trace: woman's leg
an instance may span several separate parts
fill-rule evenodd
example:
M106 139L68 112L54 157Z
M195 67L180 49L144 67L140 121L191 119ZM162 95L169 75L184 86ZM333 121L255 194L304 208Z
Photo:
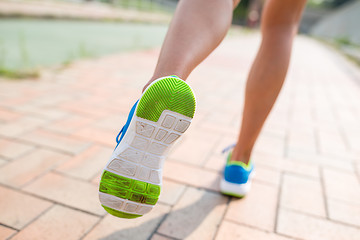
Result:
M173 19L162 47L159 59L153 76L144 88L154 80L161 77L171 75L176 75L185 80L197 65L201 62L220 44L227 32L231 24L233 8L237 5L240 0L181 0L177 8Z
M262 20L262 42L256 58L253 64L247 80L242 124L237 144L232 153L232 160L243 161L241 162L248 163L253 147L263 125L282 87L287 71L290 59L293 40L297 32L300 19L306 0L268 0L265 5Z

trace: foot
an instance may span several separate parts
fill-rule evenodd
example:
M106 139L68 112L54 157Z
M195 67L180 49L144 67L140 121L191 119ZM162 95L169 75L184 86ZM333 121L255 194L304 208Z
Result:
M231 161L231 151L227 158L226 166L225 166L223 178L221 179L220 188L221 193L232 196L241 198L245 196L249 191L251 187L251 181L254 174L254 166L250 160L248 164L238 161Z
M158 200L160 193L162 182L162 168L165 156L169 149L188 128L195 112L195 99L194 94L191 88L187 83L175 76L161 78L156 80L147 87L139 100L135 103L130 112L126 123L120 132L117 138L117 145L110 159L104 169L101 179L99 189L99 197L102 205L106 211L115 216L125 218L134 218L139 217L149 212L154 206Z

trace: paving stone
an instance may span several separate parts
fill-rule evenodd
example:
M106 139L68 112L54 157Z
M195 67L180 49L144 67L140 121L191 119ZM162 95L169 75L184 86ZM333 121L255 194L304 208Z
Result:
M223 107L227 105L226 101L222 101L223 98L219 97L217 98L219 99L214 100L221 106L215 106L212 104L208 102L209 105L213 105L214 109L217 109L217 111L211 111L207 114L206 119L204 122L208 124L207 126L209 126L209 124L213 125L224 126L228 126L232 124L234 122L232 121L235 117L236 113L233 109L228 110ZM219 132L223 134L227 132L226 129L220 130L222 129L217 129L222 131L223 132ZM234 127L233 132L238 131L237 127L238 126Z
M337 156L341 157L342 153L347 151L346 143L341 135L338 131L331 132L321 131L322 130L318 131L319 140L321 153L334 155Z
M306 156L315 156L319 153L315 150L311 149L308 148L310 147L306 147L294 145L287 145L286 148L285 157L291 158L300 159Z
M4 139L0 139L0 155L4 157L9 159L13 159L18 157L28 152L33 149L35 147L28 144L21 143L17 141L13 140Z
M204 166L205 168L213 170L220 172L223 171L226 161L226 157L227 157L224 153L223 155L219 154L211 154L206 162L206 163Z
M20 118L15 121L13 121L3 124L0 123L0 135L2 135L8 137L14 137L21 136L26 133L35 129L45 124L48 121L39 118L27 116L25 116Z
M163 184L161 189L161 193L159 198L159 202L164 203L170 205L174 205L179 199L182 195L186 187L184 185L167 180L163 180Z
M264 231L237 224L224 220L226 221L223 221L220 227L215 239L218 240L226 240L230 239L245 240L253 240L257 239L262 240L262 239L271 240L289 240L291 239L283 236L282 236L269 232Z
M18 231L16 231L13 229L0 225L0 239L7 239L11 236L17 232Z
M355 165L356 171L359 177L360 177L360 160L358 164L357 162Z
M276 213L277 203L277 195L278 189L272 186L260 184L255 182L253 182L251 190L246 197L242 199L238 199L234 198L231 201L228 209L225 216L225 219L241 224L243 224L267 231L273 231L275 223L274 221Z
M284 123L280 123L276 122L275 124L270 124L267 122L265 122L265 123L262 130L262 134L267 134L265 135L277 137L282 139L286 138L288 130L287 130L285 125ZM279 100L281 100L280 97ZM280 103L280 102L281 101L277 102Z
M192 126L194 126L194 128L196 123L196 129L205 132L211 132L215 133L220 136L224 135L229 136L231 136L236 139L238 132L238 125L234 126L231 125L231 123L226 124L222 124L206 121L204 120L207 120L207 115L203 116L199 116L197 112L194 119L192 122ZM199 121L198 125L195 121ZM241 121L236 121L237 124ZM232 117L228 118L226 119L232 119ZM235 122L234 120L233 123Z
M346 172L342 172L337 170L329 169L325 168L323 171L325 188L327 197L329 198L346 201L347 202L356 204L360 204L360 184L357 177L354 173Z
M101 206L98 197L98 187L90 183L79 180L74 179L65 177L61 175L54 173L49 173L33 182L24 188L25 191L32 193L59 203L63 204L85 211L95 214L100 215L104 215L105 211Z
M225 135L227 136L223 136L220 141L218 141L215 147L212 151L207 160L207 162L210 161L212 156L214 156L214 155L219 157L223 159L220 161L224 164L226 160L229 153L229 151L224 152L226 151L224 150L231 150L231 148L236 142L237 137L233 137L229 136ZM212 161L214 161L213 159Z
M88 128L83 128L79 130L74 132L72 135L88 141L90 141L98 143L103 144L110 147L115 147L116 145L116 141L115 141L117 133L115 132L99 128L93 127L86 127Z
M286 208L322 217L326 217L325 205L325 201L321 184L319 180L309 179L308 178L285 174L283 177L282 187L280 201L280 207Z
M170 211L170 207L162 204L157 204L153 210L149 213L139 218L129 220L127 219L121 219L108 214L103 218L100 222L84 239L85 240L105 239L109 240L126 239L138 240L147 239L151 236L158 225L169 211Z
M49 150L43 149L36 149L30 153L25 155L20 158L9 163L5 166L0 169L0 182L6 185L16 187L20 187L45 172L53 168L58 164L70 159L70 157L66 155Z
M347 140L349 143L351 150L357 153L357 155L360 151L360 138L358 134L347 134Z
M0 223L4 224L11 227L18 229L22 228L34 219L41 214L53 204L51 203L22 193L0 186L0 194L1 198L0 205Z
M30 133L21 136L21 139L43 146L45 146L60 150L60 151L64 151L71 154L76 154L84 150L90 145L89 141L81 140L79 140L79 139L53 133L48 131L42 130L37 130Z
M33 104L33 100L37 98L40 95L38 90L32 89L25 89L20 86L19 85L17 86L20 94L17 95L9 98L2 102L3 105L6 106L14 108L25 105L29 105Z
M97 127L111 131L115 131L113 135L117 134L125 123L126 123L127 117L128 112L126 112L126 114L116 115L111 116L107 118L105 118L96 122L95 125ZM127 111L128 111L130 110L131 106L130 107L126 107Z
M332 199L328 199L328 203L327 201L329 212L329 218L333 220L345 223L359 227L360 227L360 204L349 204L349 203L336 200Z
M75 101L71 101L64 103L60 104L60 108L66 111L68 111L81 116L82 115L89 118L96 119L107 117L111 115L111 111L107 109L99 107L95 108L94 107L94 106L88 102L82 101L83 102L78 101L74 102Z
M6 164L7 162L8 164L8 161L1 157L0 158L0 167Z
M173 238L163 236L158 234L154 234L151 238L151 240L173 240Z
M97 146L92 146L80 154L70 159L66 162L60 165L57 169L57 171L67 175L86 180L90 180L99 173L102 172L103 168L108 160L113 150L113 149L107 147Z
M315 164L309 162L292 160L293 159L288 159L290 160L285 160L281 163L281 167L280 168L285 172L289 173L293 173L310 177L315 178L320 178L319 173L319 166Z
M67 119L62 119L52 123L51 124L46 126L45 128L53 131L62 133L66 134L70 134L77 131L80 128L82 128L94 122L94 120L89 118L84 117L75 115L76 116L72 116L65 118Z
M4 121L7 122L13 121L17 119L21 116L21 114L4 108L0 108L0 121Z
M309 133L299 129L298 131L292 131L289 133L287 145L286 147L291 149L295 151L308 152L313 153L317 153L318 149L317 148L316 137L315 132L314 130L309 132Z
M254 161L255 166L268 167L268 168L277 170L291 173L295 173L301 175L307 176L315 178L319 178L319 166L309 161L303 161L293 159L289 159L280 157L273 156L271 155L258 152L254 152L252 158Z
M312 124L314 120L309 101L305 94L301 94L301 99L295 99L298 100L294 102L293 110L289 120L292 124L303 125L310 125Z
M99 220L99 218L83 212L78 211L61 206L56 205L39 218L33 222L16 235L11 239L18 240L22 239L45 240L54 240L58 239L61 240L65 239L70 240L74 239L75 240L80 239L86 232L90 230L93 225Z
M290 152L290 149L288 152L288 156L287 156L290 160L294 160L307 164L312 165L316 164L320 166L328 167L349 171L353 171L353 166L350 158L346 159L345 152L343 157L341 158L334 156L317 155L311 154L304 152L299 151L297 152Z
M91 183L96 184L94 185L99 185L101 179L102 173L102 171L97 174L95 176L91 181Z
M183 184L187 184L196 187L201 187L216 191L219 190L220 175L217 173L188 165L180 163L174 161L170 161L168 158L166 162L165 160L163 175L166 179L175 181Z
M189 130L172 150L165 164L163 189L159 203L153 212L142 218L130 221L106 215L94 229L87 223L74 231L74 235L67 237L68 229L57 234L63 239L79 238L90 229L89 239L129 239L170 238L187 235L189 239L206 239L217 231L217 223L221 225L216 239L286 239L285 235L294 239L352 239L359 235L358 208L360 201L359 184L360 162L359 153L360 89L354 79L360 72L317 42L304 37L297 37L292 59L293 65L289 70L287 81L254 149L252 158L258 170L251 191L247 197L241 200L232 199L222 225L220 217L209 217L221 210L215 208L195 230L193 225L190 235L175 225L165 228L169 235L154 231L170 210L170 205L175 207L162 224L179 221L185 216L175 218L180 205L195 200L187 193L194 187L202 188L193 191L202 192L206 189L218 192L225 156L220 155L223 149L236 141L241 117L247 73L260 42L259 34L240 34L229 38L190 75L189 81L196 93L198 102L196 116ZM53 213L40 215L53 204L9 189L11 199L0 203L0 228L18 224L17 229L27 226L17 235L22 238L31 231L50 231L55 234L53 222L63 229L64 225L58 214L68 211L76 219L84 219L79 215L105 214L97 199L98 183L107 152L113 149L115 135L122 126L135 99L140 96L141 87L149 77L159 52L157 49L123 54L76 62L61 71L46 70L39 80L0 81L0 134L11 142L49 149L71 155L72 159L65 162L39 156L27 162L18 154L22 147L18 146L2 151L0 141L0 176L5 184L13 183L15 187L24 186L25 191L64 205ZM329 219L325 219L324 203L319 200L322 195L320 181L324 182ZM277 199L280 173L284 174L281 196ZM34 228L45 216L49 218L42 228ZM61 162L62 166L45 175L41 175ZM28 209L23 206L23 201L29 202L35 209ZM223 198L216 193L211 192L212 199ZM274 233L276 224L279 235ZM279 206L280 216L275 214ZM8 209L20 209L10 213ZM143 70L134 72L134 67ZM16 212L25 211L24 216ZM202 214L188 221L198 219Z
M169 154L169 158L176 159L177 161L200 166L204 164L210 152L214 147L218 137L214 134L203 132L200 133L190 128L189 129L190 132L186 134L180 143L176 147L176 149Z
M55 120L60 119L68 115L68 113L64 111L57 109L56 109L52 106L43 106L25 105L21 105L14 108L24 114L30 115L50 120ZM53 98L54 98L54 96L50 96Z
M299 239L318 240L318 239L337 240L341 239L352 240L357 240L360 235L360 231L359 229L332 222L325 219L314 217L309 216L287 210L281 209L279 212L277 228L277 232L281 234Z
M191 188L187 188L179 203L175 205L171 212L160 226L158 232L165 235L179 239L211 239L214 237L217 227L220 222L226 208L227 198L219 194Z
M254 147L254 151L258 151L263 153L267 153L272 155L281 157L284 156L285 147L285 143L284 139L279 138L270 136L262 135L260 135Z
M255 168L255 173L254 181L258 181L262 183L266 183L275 185L275 186L279 185L280 181L280 173L278 170L266 168L259 166Z

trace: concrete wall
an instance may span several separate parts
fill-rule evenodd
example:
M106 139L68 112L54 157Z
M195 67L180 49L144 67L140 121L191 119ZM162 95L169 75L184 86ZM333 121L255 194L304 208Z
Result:
M356 0L349 3L325 17L317 23L311 28L310 33L312 35L324 38L345 38L349 39L352 43L360 44L360 0Z

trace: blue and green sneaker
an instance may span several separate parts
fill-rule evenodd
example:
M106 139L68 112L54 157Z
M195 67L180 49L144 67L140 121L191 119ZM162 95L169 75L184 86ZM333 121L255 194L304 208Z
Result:
M168 76L154 81L146 88L139 100L135 103L130 112L127 120L117 137L117 144L113 153L105 167L102 175L99 187L99 197L102 205L106 211L115 216L123 218L134 218L139 217L151 211L158 200L160 193L162 182L162 167L166 154L170 148L188 128L194 115L196 102L194 94L191 88L186 82L175 76Z
M220 190L223 194L241 198L245 196L249 191L251 187L251 182L254 175L254 166L251 160L248 164L237 161L231 161L231 156L232 152L228 153L226 165L224 169L223 177L220 183Z

